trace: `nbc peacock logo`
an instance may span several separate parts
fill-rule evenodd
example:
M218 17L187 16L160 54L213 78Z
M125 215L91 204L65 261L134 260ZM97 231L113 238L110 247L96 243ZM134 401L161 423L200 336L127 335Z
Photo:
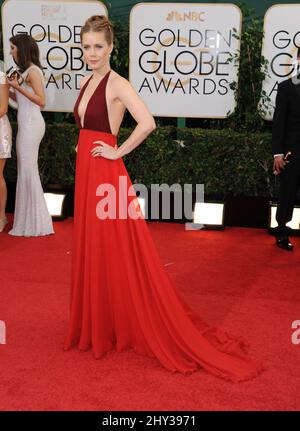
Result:
M197 22L197 21L204 22L205 20L205 12L185 12L181 13L177 11L172 11L167 14L166 20L169 21L182 22L186 21Z
M67 17L67 12L65 6L61 5L50 5L46 4L48 5L42 5L41 8L41 18L44 20L55 20L66 21Z

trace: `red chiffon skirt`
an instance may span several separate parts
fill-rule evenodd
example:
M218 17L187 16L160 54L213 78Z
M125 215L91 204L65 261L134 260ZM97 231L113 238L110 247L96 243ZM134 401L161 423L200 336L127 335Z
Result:
M249 358L243 341L223 331L210 327L191 311L174 287L160 260L145 220L141 215L136 196L132 192L130 179L122 159L113 161L100 157L95 158L91 156L91 150L94 146L93 141L100 140L112 146L116 146L116 137L110 134L82 129L79 137L76 168L74 231L72 259L71 302L70 318L65 345L65 350L77 345L80 350L92 349L95 358L100 358L110 350L122 351L126 349L133 349L136 353L157 358L166 369L183 373L204 369L215 375L235 382L253 378L263 369L262 364ZM129 206L131 217L124 217L124 212ZM104 218L105 213L110 214L108 218Z

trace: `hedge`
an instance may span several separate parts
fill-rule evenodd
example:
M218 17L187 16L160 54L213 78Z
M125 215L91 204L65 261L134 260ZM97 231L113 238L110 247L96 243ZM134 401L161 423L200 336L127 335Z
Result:
M276 187L276 180L272 174L271 137L270 133L248 133L225 129L221 130L194 129L184 128L180 129L170 126L157 128L138 148L124 158L125 165L133 182L143 183L149 187L151 183L158 184L204 184L206 195L216 195L221 196L238 195L273 197ZM65 186L72 186L74 181L75 149L78 131L75 125L66 123L53 123L47 125L46 133L40 147L39 160L39 167L43 185L58 184ZM5 174L8 181L16 182L16 155L13 149L13 157L8 161ZM119 136L119 145L128 137L132 129L121 129ZM14 136L16 131L16 124L13 122Z

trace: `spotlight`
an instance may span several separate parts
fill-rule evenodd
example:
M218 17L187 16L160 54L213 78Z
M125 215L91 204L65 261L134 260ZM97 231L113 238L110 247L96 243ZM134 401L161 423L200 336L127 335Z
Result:
M48 193L44 193L44 195L48 209L49 212L52 217L56 220L61 220L65 218L64 209L64 203L66 196L66 194L60 193L46 192Z
M223 230L224 228L224 211L225 207L224 203L210 202L196 202L194 209L194 217L193 224L187 224L189 230L195 230L202 229Z
M289 227L293 233L300 233L300 208L299 206L295 206L293 212L292 220L288 223L287 222L287 227ZM272 231L276 230L278 226L276 219L276 215L277 205L276 203L270 202L269 209L269 219L268 228Z

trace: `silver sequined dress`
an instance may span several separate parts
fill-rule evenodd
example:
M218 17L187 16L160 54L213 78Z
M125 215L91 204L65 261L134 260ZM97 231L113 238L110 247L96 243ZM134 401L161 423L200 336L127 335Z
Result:
M38 105L32 102L17 90L15 92L18 105L18 132L16 142L17 160L18 176L17 180L16 197L13 228L8 234L18 236L42 236L54 233L53 229L52 220L47 207L40 179L38 168L38 155L40 143L45 133L45 123ZM44 80L42 70L33 64L23 73L24 83L22 84L28 91L33 92L32 88L24 82L29 72L33 67L39 71L42 80Z
M5 113L0 119L0 159L9 158L11 157L12 139L12 132L10 124L7 116ZM0 85L5 85L6 83L6 78L4 73L0 71Z

